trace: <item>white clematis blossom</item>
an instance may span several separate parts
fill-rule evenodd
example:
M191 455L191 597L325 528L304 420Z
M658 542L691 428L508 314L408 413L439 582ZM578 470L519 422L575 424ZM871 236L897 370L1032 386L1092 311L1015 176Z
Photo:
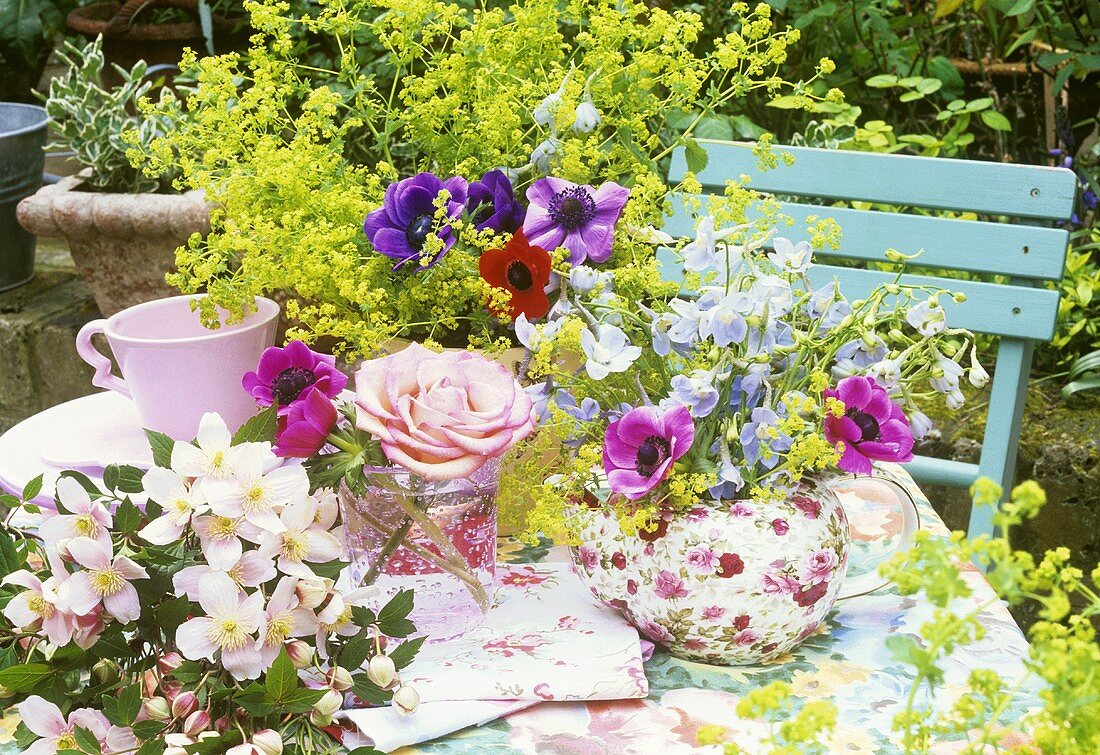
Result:
M190 619L177 629L176 643L183 657L193 660L207 659L213 661L215 654L220 652L222 664L236 680L259 678L263 665L256 634L264 625L263 596L258 591L246 597L226 574L212 574L202 579L199 588L199 604L207 615Z
M142 487L151 499L159 503L163 510L163 514L152 521L138 532L138 535L148 542L155 545L164 545L177 541L182 537L184 529L191 521L193 516L202 514L208 509L204 497L197 486L189 486L177 472L161 467L153 467L142 478Z
M274 532L282 532L285 528L277 513L290 499L309 492L309 480L305 469L299 465L282 465L282 460L260 445L249 444L236 447L241 452L235 455L235 475L230 479L213 482L205 488L210 508L216 515L233 518L242 517L249 523L257 527Z

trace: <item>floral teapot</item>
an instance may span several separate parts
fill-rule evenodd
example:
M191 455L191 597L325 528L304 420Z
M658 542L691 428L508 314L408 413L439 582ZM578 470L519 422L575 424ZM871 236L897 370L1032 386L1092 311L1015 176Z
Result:
M728 665L753 664L783 655L813 633L837 601L868 594L887 584L872 571L846 579L852 539L848 518L838 493L845 487L884 486L901 502L902 532L887 554L910 547L920 522L916 504L906 489L890 479L832 475L805 482L781 500L740 500L697 506L688 512L660 522L655 531L626 535L614 515L597 508L579 508L581 545L571 548L577 574L598 600L620 611L641 633L681 659Z

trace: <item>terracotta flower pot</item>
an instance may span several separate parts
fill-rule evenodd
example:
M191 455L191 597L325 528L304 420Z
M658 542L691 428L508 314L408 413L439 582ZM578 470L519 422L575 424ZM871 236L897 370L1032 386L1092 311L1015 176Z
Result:
M165 282L165 275L174 268L175 250L195 232L206 233L209 229L209 209L202 192L190 192L181 195L161 194L111 194L84 190L82 176L72 176L43 188L20 203L17 212L19 222L27 231L40 236L66 237L73 259L90 288L103 316L109 316L127 307L176 293Z

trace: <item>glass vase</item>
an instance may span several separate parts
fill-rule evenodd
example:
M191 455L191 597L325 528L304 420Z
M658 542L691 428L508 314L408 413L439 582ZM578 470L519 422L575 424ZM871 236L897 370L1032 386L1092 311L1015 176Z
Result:
M350 562L350 573L354 586L376 585L380 590L380 605L403 589L414 591L414 608L409 617L420 633L427 634L431 643L454 639L480 624L491 604L495 583L497 524L496 498L500 473L500 459L492 459L469 477L431 483L401 467L365 468L363 486L357 493L343 483L339 492Z

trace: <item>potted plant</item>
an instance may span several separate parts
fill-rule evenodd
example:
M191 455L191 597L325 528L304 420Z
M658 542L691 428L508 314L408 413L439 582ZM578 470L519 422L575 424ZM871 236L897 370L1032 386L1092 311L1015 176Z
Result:
M69 70L51 83L46 109L56 136L50 146L73 151L85 170L44 188L19 204L18 217L24 228L37 235L66 237L76 266L89 284L101 312L107 316L132 305L171 294L164 277L173 267L175 249L192 235L204 233L208 227L208 209L201 192L173 193L171 171L153 177L132 166L126 154L131 150L144 151L152 140L168 132L168 123L162 116L143 116L138 102L153 84L144 80L145 62L139 62L129 71L116 68L124 83L114 88L104 88L101 77L105 64L99 39L81 49L68 43L60 54ZM178 109L179 104L171 90L161 89L160 106Z
M65 14L77 5L77 0L14 0L0 4L0 101L34 102L33 91L38 85L50 53L54 47L54 39L64 26Z

